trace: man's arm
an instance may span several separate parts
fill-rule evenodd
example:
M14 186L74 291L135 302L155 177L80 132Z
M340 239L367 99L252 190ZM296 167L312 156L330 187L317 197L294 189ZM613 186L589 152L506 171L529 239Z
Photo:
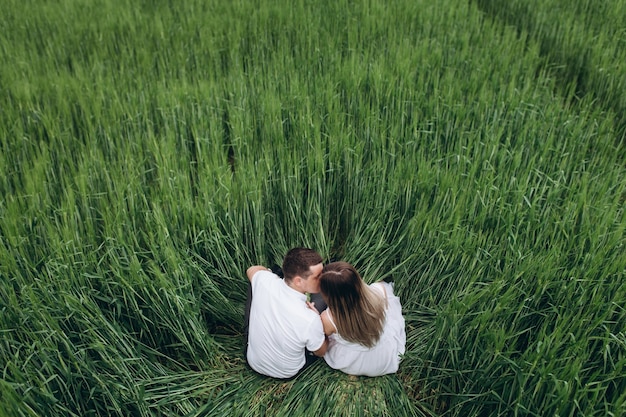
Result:
M313 351L313 354L319 357L323 357L327 351L328 345L328 335L324 333L324 339L323 343L319 349L315 351ZM314 311L317 312L312 303L308 302L310 303L307 303L308 307ZM324 327L323 321L320 316L320 321L322 324L322 330L324 331L323 327Z
M313 352L313 354L319 357L323 357L325 354L327 350L328 346L328 339L329 338L325 337L324 341L321 347L317 350Z
M250 281L251 282L253 277L256 273L257 272L263 270L268 270L269 272L269 269L264 266L256 265L254 266L252 266L247 269L246 274L248 278Z

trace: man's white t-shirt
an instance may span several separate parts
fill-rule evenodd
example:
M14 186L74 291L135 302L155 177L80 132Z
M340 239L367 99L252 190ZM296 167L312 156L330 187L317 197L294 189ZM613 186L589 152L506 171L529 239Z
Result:
M305 364L305 347L310 351L315 351L321 348L325 339L322 323L319 315L306 306L306 295L291 288L280 278L272 272L262 270L255 273L251 281L252 289L252 301L250 315L247 355L248 364L256 371L265 375L277 378L289 378L295 375Z

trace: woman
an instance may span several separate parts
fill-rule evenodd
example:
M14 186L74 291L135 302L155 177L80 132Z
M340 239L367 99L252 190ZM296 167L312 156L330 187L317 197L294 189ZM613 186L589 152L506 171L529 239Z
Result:
M345 262L334 262L324 266L320 279L320 291L328 306L321 315L324 330L329 339L329 346L324 358L329 366L352 375L377 376L397 372L401 357L405 351L406 336L405 331L405 321L402 315L400 300L393 292L393 285L385 282L378 282L367 286L353 266Z

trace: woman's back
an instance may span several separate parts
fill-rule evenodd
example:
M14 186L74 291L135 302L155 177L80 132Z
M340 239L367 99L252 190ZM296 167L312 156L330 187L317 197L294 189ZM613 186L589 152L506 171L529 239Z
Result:
M362 344L346 340L339 332L335 323L332 309L328 309L324 320L329 321L335 330L329 337L329 347L324 359L330 367L340 370L348 374L354 375L377 376L396 372L402 355L405 351L406 338L405 329L405 321L402 315L400 300L393 292L393 285L385 282L380 282L369 286L370 290L375 292L386 298L385 317L382 330L377 341L371 348Z

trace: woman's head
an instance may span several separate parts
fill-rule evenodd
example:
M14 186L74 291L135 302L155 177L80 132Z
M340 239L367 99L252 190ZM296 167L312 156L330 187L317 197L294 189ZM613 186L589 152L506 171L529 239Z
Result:
M344 339L361 344L365 346L372 347L378 340L382 331L385 315L385 303L384 298L370 289L364 282L359 274L353 266L346 262L334 262L324 266L320 279L320 290L332 314L339 333Z
M320 280L320 289L323 296L329 301L333 302L335 310L351 309L356 307L363 291L363 282L360 276L354 267L346 262L334 262L324 266Z

